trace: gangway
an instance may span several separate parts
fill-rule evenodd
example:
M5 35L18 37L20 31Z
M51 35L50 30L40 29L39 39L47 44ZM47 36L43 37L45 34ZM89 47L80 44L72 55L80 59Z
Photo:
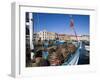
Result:
M75 53L76 54L71 54L68 56L68 60L67 58L64 63L61 65L77 65L78 63L79 58L80 54L80 51L82 44L83 43L79 42L77 49Z

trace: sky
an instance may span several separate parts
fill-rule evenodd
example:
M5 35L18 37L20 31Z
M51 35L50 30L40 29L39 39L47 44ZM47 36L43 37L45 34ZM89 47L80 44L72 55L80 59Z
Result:
M61 34L68 34L73 35L74 33L70 26L70 21L71 17L69 16L72 16L72 18L74 21L74 27L76 31L77 35L89 35L89 23L90 19L89 15L82 15L76 14L78 15L74 14L60 14L56 13L58 14L46 13L33 13L34 24L33 22L34 31L37 32L44 30L44 29L48 31L49 32L55 32Z

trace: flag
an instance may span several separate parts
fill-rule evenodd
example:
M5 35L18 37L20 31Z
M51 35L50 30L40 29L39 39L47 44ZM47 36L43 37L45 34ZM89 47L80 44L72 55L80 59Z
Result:
M74 26L74 21L72 17L72 16L71 14L70 24L70 28L72 28L72 30L73 30L76 37L77 42L78 40L77 36Z
M74 20L72 18L70 21L70 27L73 28L74 28Z

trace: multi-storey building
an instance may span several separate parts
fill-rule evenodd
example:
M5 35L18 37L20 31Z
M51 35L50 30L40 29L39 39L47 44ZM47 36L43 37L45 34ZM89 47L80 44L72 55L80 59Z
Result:
M72 40L76 40L77 42L77 39L80 40L84 41L82 40L89 41L89 35L83 35L77 36L77 38L76 37L75 35L70 35L70 39Z
M48 32L47 37L48 35L48 40L55 40L57 38L57 34L54 32Z
M45 30L32 34L35 35L33 37L35 41L42 40L42 41L45 40L55 40L57 37L57 33L53 32L48 32Z
M44 31L37 32L38 35L38 39L43 40L48 40L48 32L46 30L42 30Z
M82 35L80 39L81 40L89 41L90 40L90 36L88 35Z
M65 40L70 40L70 36L65 34L58 34L58 39L60 40L67 41Z

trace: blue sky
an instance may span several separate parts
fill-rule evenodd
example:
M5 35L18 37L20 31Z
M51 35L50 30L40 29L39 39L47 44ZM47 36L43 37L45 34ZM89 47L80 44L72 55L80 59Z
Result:
M34 24L33 22L34 31L37 32L42 30L45 29L50 32L54 32L62 34L74 34L71 28L70 27L70 15L72 15L73 21L74 19L74 27L76 31L77 34L80 35L89 35L89 20L90 22L89 18L90 19L89 15L80 15L76 14L78 15L71 14L58 14L44 13L33 13Z

